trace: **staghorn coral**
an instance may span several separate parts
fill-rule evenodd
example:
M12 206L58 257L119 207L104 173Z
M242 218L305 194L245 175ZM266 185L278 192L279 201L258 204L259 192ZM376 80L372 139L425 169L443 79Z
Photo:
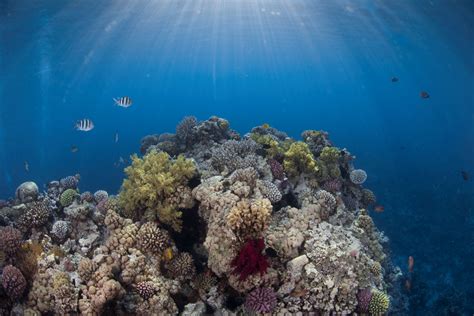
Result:
M260 273L260 275L265 274L269 265L266 257L262 253L264 246L264 239L253 239L247 241L242 247L238 255L231 263L234 268L233 273L234 274L239 276L239 280L242 281L255 274Z
M194 129L197 125L198 123L196 117L190 116L188 116L183 118L181 122L177 125L176 130L176 137L177 141L187 147L187 146L191 146L195 140L194 135Z
M270 288L257 288L248 294L245 300L244 304L247 311L255 313L268 313L272 312L275 307L277 303L277 297L275 292Z
M316 173L319 169L317 163L312 154L307 144L302 142L294 142L285 153L283 162L284 170L290 175L294 177L299 175L303 173L309 173L307 174Z
M21 232L17 229L8 225L7 227L0 227L0 251L1 251L8 255L14 255L20 247L22 242L22 236Z
M124 180L119 197L119 203L127 217L137 219L147 211L147 217L152 218L154 214L158 220L163 223L171 226L175 231L181 231L181 212L176 209L177 205L170 203L170 198L176 191L179 186L186 185L189 179L193 177L196 169L192 161L180 156L175 160L171 160L168 153L152 151L142 159L135 156L132 157L132 165L126 168L127 179Z
M351 182L358 185L362 184L366 181L367 177L367 173L364 170L360 169L355 169L350 172L350 178Z
M271 202L267 199L254 200L256 201L241 200L231 209L227 217L227 224L235 233L238 236L244 240L250 238L254 238L259 237L268 224L272 210Z
M5 291L10 298L14 301L20 299L26 289L27 283L23 275L19 269L11 265L9 265L3 268L2 279L2 285Z
M63 207L66 207L71 205L77 196L78 194L76 190L72 189L67 189L61 194L60 198L60 202Z

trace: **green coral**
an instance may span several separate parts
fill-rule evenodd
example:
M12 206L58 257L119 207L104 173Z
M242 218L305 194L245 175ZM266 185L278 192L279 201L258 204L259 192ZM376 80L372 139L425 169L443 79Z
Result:
M176 200L175 195L179 186L186 185L189 180L194 176L196 169L194 163L190 160L180 156L173 161L168 154L164 152L152 151L142 158L136 156L132 156L132 164L124 170L128 177L123 182L119 196L119 204L123 210L123 215L136 220L145 215L147 219L152 220L157 219L163 223L171 226L175 231L181 231L181 212L177 210Z
M338 162L340 155L340 151L338 148L334 147L330 147L326 146L327 147L324 147L321 153L319 158L324 162L329 164L333 164Z
M60 198L60 202L63 207L66 207L72 204L78 193L76 190L72 189L67 189L61 194Z
M286 172L291 175L294 176L298 175L302 173L315 173L319 171L319 167L318 164L310 150L307 144L303 142L295 142L290 145L289 149L285 152L283 165Z
M390 300L389 296L385 293L380 291L375 290L372 294L372 297L369 304L369 313L372 315L381 315L385 314L388 310L390 305Z

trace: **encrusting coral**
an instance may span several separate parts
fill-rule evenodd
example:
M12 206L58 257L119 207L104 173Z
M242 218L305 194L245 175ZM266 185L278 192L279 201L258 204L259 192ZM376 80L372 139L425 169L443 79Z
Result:
M305 131L302 135L303 141L297 141L267 124L255 127L250 133L242 137L230 128L228 121L214 116L203 122L189 116L178 125L175 134L165 133L144 138L141 149L143 157L133 156L131 165L125 169L127 176L117 197L102 190L78 194L78 177L72 176L48 183L46 192L40 193L31 185L23 185L23 194L1 209L10 215L12 207L19 208L18 215L5 217L5 227L0 227L0 253L3 257L2 283L4 300L9 302L7 313L29 315L178 315L204 314L212 310L215 314L236 315L250 313L284 315L346 315L358 313L381 315L399 303L400 270L391 263L387 253L385 236L378 229L365 209L375 203L375 194L362 186L368 174L354 169L353 156L346 150L331 145L328 133L321 131Z
M124 169L127 176L122 185L119 197L119 203L124 212L124 215L135 220L144 215L150 220L157 219L161 222L170 226L177 231L181 231L181 211L177 210L179 205L172 198L174 194L180 186L184 186L194 175L196 170L192 161L180 156L175 160L172 160L167 153L161 152L151 151L142 159L136 156L132 156L132 165Z

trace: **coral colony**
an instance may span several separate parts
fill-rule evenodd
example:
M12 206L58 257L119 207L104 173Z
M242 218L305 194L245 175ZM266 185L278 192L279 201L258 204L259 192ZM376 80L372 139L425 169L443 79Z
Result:
M376 228L367 210L376 201L373 192L361 186L367 178L367 172L353 167L353 157L347 150L334 147L324 131L304 131L300 142L266 124L255 128L243 137L231 129L228 120L216 117L200 122L195 117L187 117L176 127L176 134L146 135L141 144L141 156L134 155L118 195L111 195L104 191L79 193L79 176L72 176L50 182L42 194L33 182L25 182L17 189L16 197L0 208L1 313L16 315L139 315L267 314L282 315L298 314L341 315L356 313L384 315L397 299L397 285L401 279L400 270L392 265L384 247L386 239Z

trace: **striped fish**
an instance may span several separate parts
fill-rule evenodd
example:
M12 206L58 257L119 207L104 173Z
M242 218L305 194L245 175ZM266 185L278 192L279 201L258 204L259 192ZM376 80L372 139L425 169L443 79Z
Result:
M125 97L121 97L117 99L115 98L113 99L116 105L121 107L126 108L130 107L132 104L132 99L130 97L126 96Z
M92 130L93 128L94 130L94 123L89 119L83 119L78 121L77 121L75 126L76 130L81 131L87 132Z

